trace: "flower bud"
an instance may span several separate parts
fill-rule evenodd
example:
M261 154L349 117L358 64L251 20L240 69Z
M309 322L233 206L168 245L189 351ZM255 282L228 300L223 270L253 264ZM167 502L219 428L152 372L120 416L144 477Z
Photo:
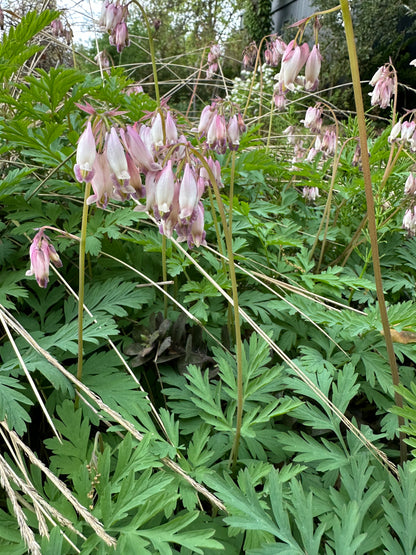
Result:
M306 200L310 201L314 201L320 196L318 187L304 187L302 191L302 195Z
M56 267L61 267L62 263L54 247L49 242L49 238L44 233L43 227L41 228L35 236L30 247L30 255L31 267L26 273L27 276L35 275L38 285L43 288L46 288L49 278L49 266L51 261Z
M401 127L402 125L400 121L398 121L392 128L392 129L388 138L388 142L390 142L390 143L395 141L401 132Z
M92 131L91 122L88 120L87 127L79 138L76 156L76 163L74 167L75 176L79 182L86 181L90 181L93 175L93 166L96 155L96 150L95 139Z
M178 140L178 134L176 125L170 111L168 111L166 115L165 121L166 137L166 144L173 144L177 142Z
M107 134L106 141L106 153L108 162L115 175L118 180L127 180L131 177L128 172L126 156L122 145L119 139L115 128L112 126L110 134Z
M402 227L407 230L410 236L414 236L416 233L416 205L415 207L407 209L405 213L403 218Z
M155 116L152 123L151 130L151 135L153 143L156 146L163 146L164 141L163 132L162 118L160 113L158 112Z
M129 46L130 42L128 36L128 30L127 25L125 21L120 21L116 26L114 32L115 38L114 42L118 52L120 53L125 47Z
M309 91L314 91L317 89L319 80L318 79L321 67L322 57L319 50L319 45L315 44L312 49L310 53L306 62L305 71L305 89Z
M406 181L404 189L404 193L408 195L412 195L416 194L416 178L413 174L411 171Z
M305 115L305 119L300 121L304 123L305 128L309 128L313 133L317 133L320 131L322 124L322 109L318 105L314 107L308 107Z
M127 131L122 133L121 134L127 150L132 157L134 161L144 172L149 171L157 171L161 169L160 165L154 162L153 156L134 127L127 126Z
M206 244L205 239L206 234L204 230L204 208L202 202L199 202L196 209L196 217L193 221L191 226L190 237L188 237L188 244L190 248L194 245L198 246Z
M281 70L279 76L279 82L283 85L283 90L286 88L290 90L294 90L294 83L299 73L306 61L309 55L309 47L307 43L304 43L300 46L295 44L293 39L288 45L282 57Z
M162 215L170 210L173 199L175 188L175 176L172 170L172 162L170 159L164 169L160 173L157 181L156 188L156 194L155 196L156 204L160 214Z
M228 145L231 150L238 150L239 144L239 137L240 135L237 116L235 115L230 118L227 127L227 133Z
M186 163L184 171L183 177L180 188L179 197L179 206L180 210L179 217L183 219L191 217L198 199L198 190L196 181L194 173L190 167L189 163Z
M106 152L98 154L94 163L94 175L91 182L94 194L88 197L87 204L89 205L95 202L97 207L105 209L107 206L108 202L112 196L113 190L113 181L111 176L112 172L107 159Z

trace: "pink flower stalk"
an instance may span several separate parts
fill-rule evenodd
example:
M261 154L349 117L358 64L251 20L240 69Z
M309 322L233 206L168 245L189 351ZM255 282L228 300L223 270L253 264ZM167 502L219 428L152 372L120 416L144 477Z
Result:
M416 194L416 176L411 172L408 177L406 181L404 189L404 193L407 195L412 195Z
M161 215L170 211L174 195L175 187L175 176L172 169L172 162L173 161L169 160L166 166L160 173L157 181L155 199L158 210Z
M198 200L198 188L194 173L189 164L190 163L186 163L182 180L180 187L179 198L179 205L180 211L179 216L181 219L190 218L193 213Z
M322 124L322 109L318 105L314 107L308 107L305 115L305 119L300 121L304 123L305 128L309 128L313 133L317 133L320 131Z
M308 58L309 54L309 47L307 43L304 43L300 46L296 44L293 39L288 45L282 57L281 70L279 76L279 82L282 84L283 90L286 88L293 91L295 87L293 86L298 75Z
M113 187L112 172L107 159L106 152L98 154L94 163L94 175L91 181L92 189L93 187L94 194L88 197L87 204L89 205L95 202L97 207L105 209L113 193Z
M49 238L44 234L44 230L42 227L35 236L30 247L30 255L31 267L26 273L27 276L35 275L38 285L43 288L46 288L49 280L49 266L51 261L56 267L61 267L62 263L54 247L49 242Z
M306 200L310 201L314 201L320 196L318 187L304 187L302 191L302 195Z
M108 162L118 181L119 180L127 180L131 177L128 172L126 156L116 130L113 126L110 132L106 137L106 153Z
M391 98L394 92L394 81L392 75L393 75L389 68L389 64L386 64L377 70L370 82L370 86L374 86L374 90L368 94L371 96L371 105L378 105L382 108L389 107Z
M76 156L76 162L74 169L76 179L80 182L86 181L87 182L91 180L93 176L93 166L96 156L96 150L95 139L92 131L91 122L88 120L87 127L79 138Z
M305 89L308 91L314 91L317 89L319 81L319 73L320 73L322 57L319 50L319 45L315 44L312 49L310 53L306 62L305 69Z

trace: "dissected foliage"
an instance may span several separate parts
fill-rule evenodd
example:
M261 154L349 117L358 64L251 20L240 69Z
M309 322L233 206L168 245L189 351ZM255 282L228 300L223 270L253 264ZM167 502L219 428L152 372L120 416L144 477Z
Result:
M357 127L355 119L341 121L342 150L336 168L331 157L292 161L292 145L281 135L263 147L260 127L253 126L241 139L239 153L218 155L224 187L221 191L226 210L231 216L242 326L243 405L240 448L235 470L229 464L238 414L238 374L233 337L235 323L226 296L231 289L221 231L217 234L218 204L206 200L207 247L180 250L178 243L167 241L167 284L162 269L162 237L151 218L131 205L112 200L105 210L91 206L88 223L84 331L84 371L82 385L75 380L78 349L78 254L83 192L73 176L74 153L87 116L76 105L87 102L106 110L118 108L120 116L136 122L155 109L155 101L145 93L124 94L131 81L119 69L100 77L72 67L40 68L22 77L15 73L39 48L30 41L56 17L56 12L27 13L0 43L1 115L0 319L4 330L0 347L0 428L4 455L0 459L0 553L85 554L91 553L190 554L321 554L413 553L416 549L416 477L413 457L394 474L394 464L399 463L398 414L404 417L408 445L416 448L415 324L416 240L400 229L404 209L403 186L413 162L403 148L398 152L393 171L384 180L391 126L380 132L371 126L369 142L383 278L400 374L404 408L394 408L394 392L376 297L367 232L363 220L366 210L361 169L355 162ZM37 288L35 279L24 274L29 267L28 250L34 230L46 225L64 265L51 275L48 289ZM301 126L294 108L274 120L278 130L291 123L306 145L315 139ZM302 195L303 187L317 187L320 195L313 202ZM269 348L268 337L290 357L283 361ZM388 469L375 457L384 451L392 461ZM349 420L349 429L333 412L330 402ZM250 318L265 332L264 337L254 331ZM171 295L165 308L163 288Z

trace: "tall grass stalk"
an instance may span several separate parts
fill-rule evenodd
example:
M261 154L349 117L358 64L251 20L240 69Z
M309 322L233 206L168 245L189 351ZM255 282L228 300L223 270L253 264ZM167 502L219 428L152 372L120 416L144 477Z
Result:
M361 149L361 157L367 207L368 225L370 237L375 282L380 314L390 367L394 386L398 386L400 382L399 374L390 329L383 288L377 237L377 231L375 215L374 199L372 187L370 166L367 145L367 134L365 116L359 72L358 59L356 50L352 20L348 0L341 0L340 4L343 18L352 77ZM407 449L404 440L404 434L400 431L400 453L401 463L407 459ZM403 408L402 396L395 390L394 397L397 407ZM398 416L399 427L404 425L404 417Z

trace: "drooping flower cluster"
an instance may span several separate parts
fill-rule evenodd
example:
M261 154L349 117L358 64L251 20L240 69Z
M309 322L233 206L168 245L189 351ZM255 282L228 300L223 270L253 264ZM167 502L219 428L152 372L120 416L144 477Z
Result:
M410 236L416 236L416 176L414 172L410 172L406 180L404 187L404 192L409 202L409 206L405 212L402 223L402 227L407 230Z
M322 133L322 115L323 109L320 102L313 107L309 107L306 112L305 117L301 122L303 122L305 128L309 129L311 133L316 135L314 145L310 149L306 158L307 161L312 161L319 152L321 153L324 159L335 154L337 143L337 137L334 129L328 128Z
M305 128L309 130L314 140L305 147L306 137L301 131L297 131L294 126L289 126L282 132L287 138L287 142L291 149L293 148L293 154L291 170L294 172L299 171L299 163L313 162L319 153L320 156L318 164L336 153L337 145L337 138L336 131L330 126L323 129L323 124L322 120L323 108L319 102L313 107L309 107L306 112L303 120L301 120ZM309 201L315 201L320 195L319 188L306 186L301 189L302 197Z
M88 204L94 203L101 208L105 208L110 199L121 200L133 199L137 204L136 210L148 211L158 222L162 233L169 237L176 231L179 241L187 240L190 246L203 244L205 240L204 223L204 210L201 198L206 187L214 182L221 187L221 172L219 162L208 155L202 156L179 130L173 113L165 106L149 115L147 121L122 128L118 126L108 127L111 117L121 112L109 112L105 114L106 127L102 119L90 106L81 107L91 116L79 140L74 170L77 180L91 183L93 194L87 200ZM209 148L223 152L227 148L238 149L239 135L245 128L240 115L229 110L230 118L226 121L224 104L216 100L202 115L199 129L204 152ZM201 122L207 123L208 110L210 123L205 129ZM146 199L143 205L139 199Z
M369 83L370 85L374 87L373 91L368 94L371 96L371 105L378 105L382 108L386 108L390 105L390 101L393 95L395 89L394 78L394 72L390 63L387 63L379 68L373 76Z
M277 82L273 94L275 105L278 110L285 110L287 103L286 93L300 87L310 92L317 91L322 60L318 40L318 33L320 26L319 20L316 16L313 23L315 38L315 43L310 50L308 43L298 44L298 36L287 44L278 35L271 35L270 40L266 42L264 57L265 63L272 67L278 67L280 62L280 70L275 78ZM253 67L258 51L256 44L252 43L243 50L243 68ZM308 17L290 26L299 28L298 35L302 36L305 27L311 18ZM304 76L299 75L304 67Z
M403 220L402 227L408 231L409 236L413 236L412 237L416 235L416 205L412 207L407 209L404 215Z
M404 186L404 193L407 195L416 195L416 177L413 172L410 172Z
M309 201L315 201L320 195L318 187L308 187L304 186L302 190L302 197Z
M44 234L44 228L41 228L33 239L30 249L30 257L31 267L26 273L27 277L34 275L39 286L46 289L49 279L49 267L51 262L57 267L61 267L62 263L55 249L50 242L49 238Z
M279 37L274 34L266 44L266 48L264 54L265 63L273 67L277 67L279 64L285 51L287 44Z
M319 44L315 44L310 51L308 43L297 44L295 40L290 41L287 46L281 39L276 39L273 44L275 45L272 51L270 47L265 54L268 52L266 59L272 59L273 63L281 57L281 65L279 74L276 77L277 81L274 91L274 99L275 105L278 110L282 110L286 107L287 101L286 96L288 91L294 91L296 87L301 87L308 91L314 91L318 88L322 57L319 48ZM303 67L305 67L305 72L304 76L299 76Z
M203 109L201 115L197 131L200 137L204 137L208 146L213 150L220 154L225 154L227 147L231 150L238 150L240 142L240 135L246 131L246 127L236 105L229 102L215 100Z
M221 49L219 44L213 44L210 48L208 55L208 62L209 66L206 72L206 78L211 79L218 70L218 64L219 58L221 54Z
M401 143L404 145L408 145L412 152L416 152L416 125L415 121L398 121L393 127L389 136L388 140L390 143L397 142Z
M72 31L69 26L63 24L62 20L58 18L52 21L50 25L53 35L58 38L64 38L68 46L71 42L73 35Z
M309 129L313 133L319 133L321 129L322 123L322 113L323 109L319 103L313 107L308 107L305 115L305 119L300 121L304 123L304 127Z
M142 189L140 175L131 160L132 156L122 144L121 139L126 140L126 134L123 129L113 126L108 131L104 127L102 121L97 115L94 120L94 127L90 119L78 142L74 171L77 181L91 183L93 194L87 200L88 205L94 203L101 208L106 208L110 199L120 200L124 201L132 197L142 196ZM83 109L92 115L96 115L94 109L90 106L83 107ZM120 112L108 112L106 116L118 114Z
M110 44L117 47L117 51L121 52L125 46L129 46L128 30L126 21L128 16L128 7L118 0L115 2L110 2L110 0L104 0L102 7L101 16L98 23L101 29L102 30L107 32L110 36L109 40Z
M105 51L101 51L97 53L97 54L94 58L94 59L103 72L110 74L110 61Z
M255 65L256 60L258 52L258 49L256 44L253 40L243 51L243 57L242 62L244 70L245 69L253 68Z

